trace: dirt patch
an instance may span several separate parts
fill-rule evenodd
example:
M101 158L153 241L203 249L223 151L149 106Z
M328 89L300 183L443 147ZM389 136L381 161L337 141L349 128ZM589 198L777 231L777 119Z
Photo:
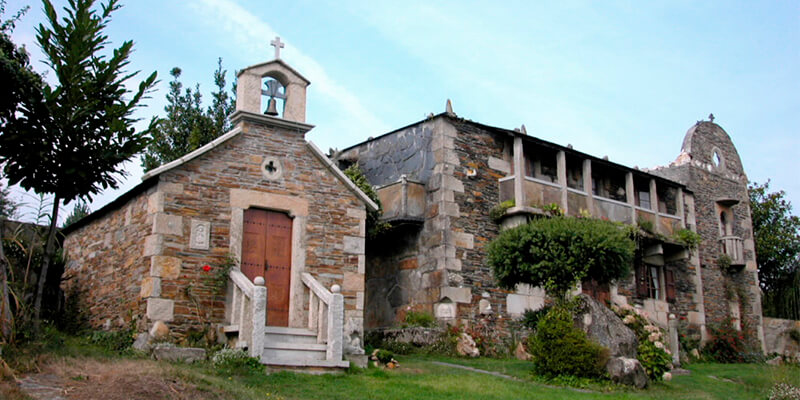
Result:
M70 358L49 363L41 368L41 373L25 377L34 380L42 376L56 377L61 388L61 397L67 399L125 400L130 399L218 399L224 397L217 393L202 389L191 383L182 380L169 373L169 366L147 360L117 360L101 361L90 359L78 359ZM51 378L48 385L54 386Z

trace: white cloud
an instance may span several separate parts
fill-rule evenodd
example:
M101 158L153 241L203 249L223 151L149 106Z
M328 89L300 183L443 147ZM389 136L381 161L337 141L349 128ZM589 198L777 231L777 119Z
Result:
M248 59L263 61L265 54L264 47L253 45L264 43L275 36L280 36L269 24L241 6L230 0L201 0L192 4L202 17L211 21L207 26L220 26L225 32L226 37L230 37L229 43L246 54ZM320 95L329 98L338 105L337 113L343 114L344 120L362 132L382 132L387 130L388 126L364 107L355 94L351 92L328 75L323 67L311 57L305 54L299 49L291 45L291 38L281 37L287 43L283 54L291 54L291 64L312 82L314 89L314 95Z

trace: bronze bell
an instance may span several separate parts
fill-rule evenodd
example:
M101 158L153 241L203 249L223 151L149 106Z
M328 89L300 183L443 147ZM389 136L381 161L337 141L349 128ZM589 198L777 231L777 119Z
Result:
M268 101L267 109L265 110L264 114L272 116L277 116L278 114L277 108L276 106L276 102L275 98L270 98Z

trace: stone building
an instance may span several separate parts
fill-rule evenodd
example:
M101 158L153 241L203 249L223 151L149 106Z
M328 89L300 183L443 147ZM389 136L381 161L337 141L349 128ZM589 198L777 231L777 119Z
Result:
M66 293L75 293L88 310L92 326L117 327L135 322L137 330L163 334L166 328L173 339L216 327L267 364L297 367L347 367L342 355L362 357L365 261L364 251L366 211L378 208L312 143L303 136L314 127L304 121L307 80L277 56L275 60L239 70L236 110L231 118L234 129L197 150L145 174L142 183L98 211L66 229L64 246L69 262L65 272ZM227 283L227 293L214 290ZM278 111L278 101L283 101L282 113Z
M145 174L142 182L119 198L65 230L66 271L65 290L83 303L93 326L113 328L135 323L137 331L180 338L211 328L268 364L288 367L345 367L344 357L363 362L363 331L397 324L408 310L427 310L443 321L468 323L487 315L502 322L545 304L545 292L522 284L512 291L498 289L485 258L485 247L502 229L545 215L548 208L558 207L570 216L592 216L641 226L633 276L608 287L585 281L580 290L606 301L640 306L654 322L664 325L674 316L706 335L706 325L731 317L756 342L763 343L755 254L744 170L732 141L714 122L699 122L688 131L679 158L670 166L647 171L628 167L527 135L524 129L508 130L459 118L448 104L447 111L333 154L331 160L303 136L314 127L305 122L306 89L310 82L278 57L280 42L276 39L276 60L239 70L234 129L199 149ZM340 169L357 162L379 194L390 232L365 244L365 212L379 208L344 175ZM701 234L702 241L696 250L687 248L677 236L684 228ZM514 202L495 221L490 212L501 203Z
M510 130L485 125L458 117L448 102L447 111L335 153L341 168L357 162L377 190L384 209L384 219L395 227L381 240L366 243L366 328L389 327L402 319L408 310L426 310L441 320L467 323L488 315L500 320L519 317L525 310L543 307L546 295L542 289L519 285L513 292L497 288L485 257L485 246L503 229L546 214L545 209L556 206L571 216L588 216L639 225L644 233L638 243L633 276L606 288L586 281L580 289L600 299L641 307L654 322L666 327L670 318L678 318L706 337L706 325L732 316L740 327L742 318L753 329L751 339L763 344L757 276L745 176L737 153L728 135L714 122L698 122L687 134L680 157L668 167L647 171L622 165L527 135L525 128ZM695 251L682 244L677 235L682 228L700 233L703 241ZM506 201L514 201L498 222L492 219L489 211ZM730 266L719 267L722 254Z

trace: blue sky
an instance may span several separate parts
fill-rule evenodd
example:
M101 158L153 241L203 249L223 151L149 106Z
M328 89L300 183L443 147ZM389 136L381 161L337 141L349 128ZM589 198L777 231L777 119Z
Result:
M209 93L217 57L222 57L230 80L234 70L271 59L274 51L268 44L278 34L286 44L281 57L309 79L307 122L317 126L306 137L324 150L333 147L340 149L443 111L449 97L459 117L511 129L525 124L529 134L630 166L649 167L668 164L678 155L685 131L710 113L735 141L750 181L772 180L771 188L787 190L789 199L800 209L800 160L800 4L796 2L707 2L685 1L645 2L554 2L380 1L123 0L124 7L114 14L108 33L112 41L135 40L132 68L147 73L157 70L162 83L140 116L162 115L171 67L182 67L184 84L200 83L202 91ZM12 35L16 43L25 43L34 58L39 57L33 26L43 20L39 2L10 0L7 15L26 4L33 6ZM125 166L129 176L124 179L120 190L103 193L92 204L93 211L140 181L141 170L137 159Z

